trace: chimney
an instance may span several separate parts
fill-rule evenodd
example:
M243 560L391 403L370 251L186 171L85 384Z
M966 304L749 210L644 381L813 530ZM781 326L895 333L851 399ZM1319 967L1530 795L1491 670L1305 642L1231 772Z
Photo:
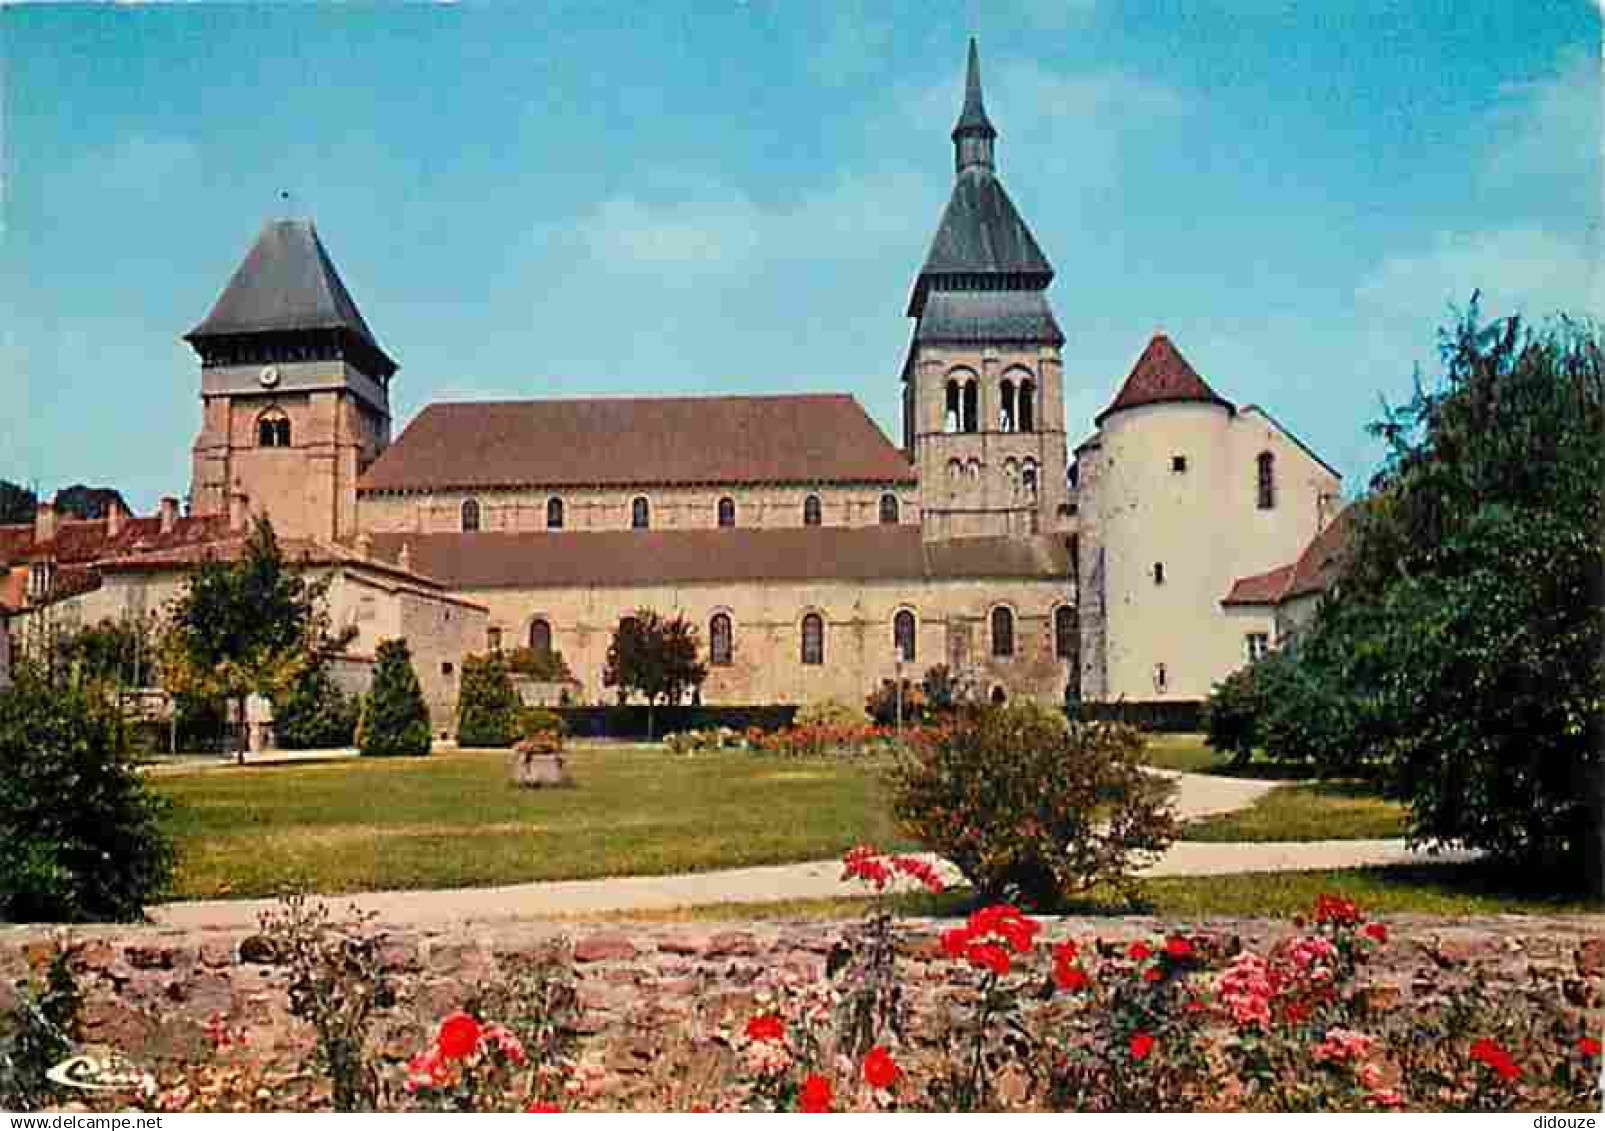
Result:
M128 516L118 498L113 498L108 501L106 509L106 539L112 539L117 537L123 529L125 520Z
M173 497L164 497L160 500L159 523L160 533L164 535L170 534L175 530L178 514L178 500Z
M57 517L54 503L42 500L37 503L36 515L34 526L34 540L36 544L40 544L52 541L56 536L57 528Z
M229 495L229 528L232 533L243 533L249 524L250 504L248 494L236 490Z

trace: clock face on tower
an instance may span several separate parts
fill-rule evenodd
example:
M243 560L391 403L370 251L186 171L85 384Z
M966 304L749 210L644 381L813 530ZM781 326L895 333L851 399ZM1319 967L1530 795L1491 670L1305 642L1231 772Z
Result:
M259 374L259 382L265 388L272 388L278 383L279 377L279 373L276 367L272 365L267 365L262 368Z

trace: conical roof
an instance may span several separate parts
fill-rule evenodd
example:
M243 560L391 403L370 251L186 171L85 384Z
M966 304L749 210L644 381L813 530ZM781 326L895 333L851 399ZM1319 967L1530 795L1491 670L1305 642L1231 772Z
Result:
M307 330L345 330L379 354L393 371L395 364L382 350L343 283L311 221L281 220L267 223L206 318L184 337L191 342L222 336Z
M1217 403L1233 413L1236 407L1216 393L1181 354L1165 333L1155 333L1114 399L1094 420L1098 424L1115 412L1144 405L1175 402Z

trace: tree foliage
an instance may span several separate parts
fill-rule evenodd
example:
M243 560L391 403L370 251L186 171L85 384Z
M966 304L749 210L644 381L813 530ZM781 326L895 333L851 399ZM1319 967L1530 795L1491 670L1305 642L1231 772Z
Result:
M1598 331L1565 318L1536 329L1514 318L1481 323L1474 301L1470 313L1442 337L1443 377L1432 389L1419 384L1409 403L1388 411L1373 430L1389 445L1388 457L1357 517L1355 540L1345 578L1298 649L1300 670L1338 710L1311 723L1313 752L1325 764L1374 765L1392 791L1412 803L1412 834L1418 841L1466 844L1519 864L1585 879L1592 890L1605 892L1605 600L1605 368Z
M459 746L506 747L522 736L518 733L522 703L512 685L507 664L501 655L467 656L463 662L461 683L458 696L457 739Z
M698 660L699 644L697 629L680 614L668 619L651 609L642 609L620 621L608 648L603 685L617 688L622 702L632 693L639 693L646 699L649 709L649 733L651 709L659 703L677 703L688 693L700 687L707 675L707 666Z
M206 561L192 571L180 596L175 600L159 652L163 684L173 694L193 699L223 699L241 702L252 692L278 700L321 657L343 645L351 633L332 635L326 605L328 578L312 580L287 567L269 518L258 517L237 562Z
M277 745L285 749L325 749L347 747L353 745L357 707L354 697L345 695L335 683L325 662L320 658L301 667L299 673L277 692L273 701L274 732Z
M17 685L0 693L0 862L0 920L135 920L170 879L174 855L160 824L162 807L134 766L118 750L115 720L102 703L78 690L54 688L25 672Z
M378 645L372 687L364 702L364 716L361 727L360 750L364 756L418 756L430 754L431 732L428 712L405 639L384 640Z

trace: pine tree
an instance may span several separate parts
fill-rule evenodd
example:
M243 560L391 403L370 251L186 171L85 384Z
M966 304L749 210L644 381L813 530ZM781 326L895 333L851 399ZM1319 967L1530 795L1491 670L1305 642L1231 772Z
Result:
M430 754L431 740L429 716L410 657L410 652L404 638L379 642L372 688L367 698L361 749L363 756L420 756Z

